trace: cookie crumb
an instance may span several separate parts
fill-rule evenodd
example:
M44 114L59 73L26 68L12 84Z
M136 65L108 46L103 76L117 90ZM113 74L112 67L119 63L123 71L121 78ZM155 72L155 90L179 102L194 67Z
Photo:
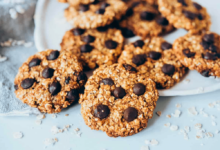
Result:
M165 127L170 127L171 124L169 123L164 124Z
M145 140L145 144L149 145L150 144L150 140Z
M202 128L202 124L200 123L198 123L194 125L195 129L196 129L198 130Z
M57 138L49 138L45 140L44 143L46 147L50 145L53 145L58 141Z
M181 113L181 111L179 110L175 110L175 113L171 115L174 117L179 118L179 117Z
M215 133L218 134L220 133L220 131L218 130L216 130Z
M53 114L52 117L53 119L57 118L57 115Z
M59 128L57 126L53 126L51 129L51 131L53 134L57 134L57 133L61 132Z
M189 107L188 111L190 114L196 116L194 115L198 115L198 112L194 106L190 108Z
M212 121L212 125L215 126L218 124L214 121Z
M160 117L162 113L161 111L157 111L156 114Z
M167 114L169 115L166 115L167 118L171 118L171 115Z
M213 103L209 103L208 105L210 108L214 108L215 105Z
M160 143L156 140L154 139L150 141L150 144L154 146L159 144Z
M65 116L69 116L69 114L65 114Z
M37 116L37 119L40 120L44 119L46 117L45 114L41 114Z
M181 108L181 104L176 104L177 109L178 108Z
M187 133L190 132L190 127L189 126L185 126L184 129Z
M16 11L21 14L22 14L26 11L25 10L21 5L16 5L18 6L15 6Z
M178 130L178 126L176 125L171 125L170 130L173 131L177 131Z
M21 132L15 132L13 135L13 136L15 139L19 139L23 138L23 133Z
M190 79L186 79L182 82L185 84L189 84L190 83Z

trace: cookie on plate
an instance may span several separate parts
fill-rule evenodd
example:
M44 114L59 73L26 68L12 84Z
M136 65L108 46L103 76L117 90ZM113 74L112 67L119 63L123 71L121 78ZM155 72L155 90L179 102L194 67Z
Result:
M175 41L173 46L174 50L175 53L177 57L181 62L181 63L187 67L192 70L196 70L204 76L207 77L211 76L215 76L220 77L220 35L217 34L209 31L205 33L201 35L201 34L194 35L188 34L184 36L179 38Z
M81 4L76 6L72 6L68 7L65 11L65 16L68 22L69 22L75 27L77 27L85 29L96 28L102 26L108 25L111 24L116 18L117 20L121 19L122 15L124 15L127 9L127 8L126 4L122 1L118 0L102 0L104 1L100 1L86 5Z
M92 3L98 0L57 0L60 2L67 3L67 1L70 5L74 5L75 7L75 5L84 4L86 4L84 5Z
M67 0L58 0L58 2L63 3L67 3L69 1Z
M205 30L209 30L211 23L210 17L205 7L203 7L197 3L194 2L190 0L158 0L159 8L160 11L167 19L171 23L177 28L183 28L187 30L191 33L196 33Z
M84 95L80 98L81 108L81 113L83 117L86 124L92 129L97 130L101 130L107 133L108 136L116 137L121 136L129 136L137 133L147 127L148 119L152 118L158 97L158 92L155 83L150 79L143 76L137 75L136 70L132 66L125 64L114 64L110 66L104 65L97 69L91 77L89 78L87 83L86 83Z
M157 6L148 4L147 2L143 1L139 1L135 0L128 3L129 8L126 13L126 17L120 22L120 26L123 28L126 28L133 31L134 33L135 34L144 37L144 38L148 36L156 36L168 33L174 30L174 28L172 24L170 24L166 18L162 16L158 10Z
M147 38L143 41L144 40L139 40L135 42L125 46L124 50L121 55L118 61L120 63L124 64L126 63L131 65L137 70L138 74L141 74L151 78L152 79L156 82L158 90L159 89L167 89L172 87L175 83L179 82L184 75L186 71L186 69L180 62L176 57L175 54L172 49L172 45L164 40L163 38L159 37L150 37L152 38Z
M72 103L75 101L78 101L80 92L84 85L87 80L86 76L83 72L83 67L74 54L70 52L64 52L60 53L59 51L55 50L45 50L47 51L40 52L30 57L19 69L19 71L15 79L14 84L16 97L32 107L38 108L41 112L50 113L58 113L64 108L68 107Z
M116 62L118 58L122 51L124 40L120 30L112 28L109 28L109 26L105 26L107 27L102 27L95 29L89 29L85 30L77 28L75 28L71 30L66 32L63 38L61 45L61 51L71 51L78 56L85 67L90 69L94 69L98 66L100 66L104 64L110 65Z

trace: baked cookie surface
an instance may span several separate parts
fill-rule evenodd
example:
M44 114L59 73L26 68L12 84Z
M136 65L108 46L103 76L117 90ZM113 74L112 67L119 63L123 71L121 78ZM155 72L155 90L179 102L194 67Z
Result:
M92 129L97 130L101 130L107 133L108 136L116 137L121 136L129 136L139 132L147 127L148 119L151 119L153 115L153 110L155 109L158 96L158 92L156 89L155 83L150 79L149 79L144 76L137 75L136 70L132 66L125 64L114 64L110 66L104 65L95 71L93 75L89 78L87 83L86 83L84 95L80 98L81 108L81 113L83 117L86 124Z
M54 50L45 50L47 51L40 52L28 58L28 60L20 67L17 75L14 82L15 86L15 91L16 97L32 107L38 108L41 112L50 113L58 113L64 108L68 107L70 104L79 99L80 90L84 85L87 80L86 76L83 72L83 67L76 56L75 56L70 52L61 52Z
M163 38L159 37L154 37L150 38L146 38L143 42L143 40L139 40L135 42L125 46L124 50L121 55L118 61L118 62L123 64L126 63L132 65L138 72L138 73L150 78L156 82L158 90L159 89L167 89L172 87L175 83L179 82L184 75L186 71L186 69L180 62L176 57L175 54L172 49L172 45L171 44L166 42Z
M85 30L77 28L71 30L66 32L63 38L61 45L61 51L71 51L79 57L82 62L84 66L88 67L89 69L93 69L104 64L110 65L116 62L118 58L122 51L124 41L124 37L122 35L120 30L112 28L109 28L109 26L105 26L107 27L102 27L95 29L89 29Z
M57 0L60 2L66 2L70 4L71 5L75 6L81 4L86 4L84 5L89 4L95 2L95 0Z
M133 31L134 33L135 34L144 37L144 38L148 36L156 36L165 34L170 32L174 30L174 28L172 24L170 24L166 18L162 16L158 10L157 6L153 5L151 5L145 1L138 1L136 0L127 2L129 8L126 13L126 15L120 23L120 25L122 28L126 28Z
M188 34L184 36L179 38L175 41L173 46L175 54L181 62L181 63L187 67L192 70L196 70L204 76L207 77L211 76L215 76L220 77L220 35L209 31L201 35L194 35Z
M65 16L68 22L70 22L74 27L78 27L84 29L96 28L102 26L108 25L112 23L115 19L117 20L121 19L122 15L124 15L127 9L127 8L126 4L122 1L118 0L103 0L101 1L96 2L87 5L83 4L78 5L76 6L72 6L68 7L65 11Z
M203 7L197 3L194 2L190 0L158 0L159 9L163 16L164 15L167 19L167 20L175 26L173 27L179 28L183 28L187 30L191 33L196 33L205 30L209 30L211 23L210 17L205 7Z

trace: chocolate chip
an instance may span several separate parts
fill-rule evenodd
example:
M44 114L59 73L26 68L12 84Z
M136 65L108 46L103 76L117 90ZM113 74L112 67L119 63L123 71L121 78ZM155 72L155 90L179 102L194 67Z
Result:
M124 112L123 116L126 121L129 122L130 122L137 118L138 114L138 111L133 107L128 107Z
M116 87L114 91L113 92L114 96L117 98L118 98L122 99L126 94L125 90L124 89L120 87Z
M137 41L133 43L134 47L138 47L142 48L144 45L145 44L144 41L140 40L137 40Z
M159 52L152 51L150 52L149 53L149 57L154 60L156 60L160 59L161 55L161 53Z
M134 93L139 96L144 94L146 90L146 89L145 85L141 83L138 83L134 85L133 90Z
M14 89L17 90L18 90L19 86L18 88L18 85L14 85Z
M121 28L122 34L125 38L130 38L135 36L135 35L132 30L131 30L127 28Z
M167 75L169 75L169 76L174 74L175 70L175 67L172 65L168 64L164 64L162 68L162 72Z
M198 10L201 10L202 8L203 7L199 4L195 2L193 2L193 6Z
M80 51L83 53L87 53L92 51L94 47L88 44L84 44L86 45L82 45L80 48Z
M206 52L204 56L204 59L209 60L216 60L217 59L217 55L214 53L212 53Z
M103 105L102 104L98 105L94 111L94 116L101 119L107 118L110 113L110 110L107 105Z
M156 88L159 89L163 89L163 86L161 85L162 84L157 82L156 84Z
M172 48L172 44L171 44L167 42L163 42L161 45L161 49L163 50L167 50Z
M106 7L110 6L110 4L105 2L103 2L100 6L101 9L105 9Z
M204 18L202 14L201 13L197 15L197 17L199 20L203 20Z
M105 85L110 85L110 86L114 85L114 81L110 78L106 78L104 79L99 83L103 83Z
M214 43L215 39L214 34L206 34L203 36L203 40L206 42L210 43Z
M165 26L169 25L169 24L168 20L164 17L160 17L156 19L156 22L160 25Z
M201 75L205 77L209 77L210 75L209 74L209 70L205 70L201 72Z
M218 49L215 45L211 45L209 48L210 51L213 52L217 52L217 48Z
M82 35L85 31L84 29L83 29L76 28L72 30L73 34L76 36Z
M203 40L202 41L201 43L200 43L204 49L204 50L209 49L210 44Z
M133 13L133 9L131 8L127 10L126 13L127 18L128 17L132 15Z
M178 0L178 2L182 4L184 6L188 6L186 2L184 1L186 0Z
M78 101L79 99L79 93L77 89L73 89L71 90L68 92L67 93L67 97L66 95L67 100L69 100Z
M109 26L102 26L104 27L99 27L96 29L100 32L104 32L108 30Z
M53 77L54 71L54 69L50 68L45 68L42 73L42 77L45 78L49 78Z
M124 68L128 71L137 72L137 70L132 66L128 64L123 64Z
M131 7L134 8L140 4L142 2L133 2Z
M30 68L36 66L40 65L41 61L40 59L36 58L32 59L29 63L29 66Z
M146 60L146 55L144 54L141 54L133 56L132 61L132 62L138 66L139 66L145 63L147 59Z
M85 12L89 10L89 5L82 5L82 3L79 7L79 11Z
M59 82L53 82L49 87L49 91L53 97L54 96L57 95L61 90L61 86Z
M96 38L90 35L86 35L88 36L84 36L82 39L83 41L87 43L91 43L94 42L95 39Z
M104 9L101 8L97 10L96 13L97 14L104 14L105 13L105 9Z
M195 52L191 52L190 49L185 49L182 51L185 56L189 58L194 57L195 56Z
M87 75L83 72L80 72L77 76L77 80L78 82L83 81L85 81L86 83L87 79Z
M79 90L80 95L81 94L84 94L85 87L83 85Z
M155 15L154 13L147 11L143 11L145 12L141 12L140 17L143 21L144 20L150 21L154 19Z
M48 57L47 55L47 60L54 60L58 58L60 54L60 52L56 50L57 51L52 51L49 55Z
M35 81L36 80L29 78L24 79L21 83L21 87L24 89L28 89L33 86L33 85Z
M112 40L108 40L104 42L106 43L105 44L106 48L111 49L115 49L117 47L118 43Z
M68 82L72 79L69 77L65 79L65 83L68 84L70 83Z
M194 13L189 11L184 10L183 13L185 16L186 17L191 20L193 20L198 16Z

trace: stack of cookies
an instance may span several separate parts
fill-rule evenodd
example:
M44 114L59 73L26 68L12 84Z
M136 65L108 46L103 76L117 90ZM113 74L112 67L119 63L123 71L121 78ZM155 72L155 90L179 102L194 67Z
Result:
M191 0L57 0L61 2L69 3L69 7L65 10L64 14L68 22L73 25L73 29L66 32L61 43L61 50L47 50L30 57L21 67L15 81L15 90L16 96L24 102L33 107L37 107L41 112L50 113L57 113L78 100L81 105L81 112L86 124L92 129L105 131L107 135L115 137L132 135L147 127L148 119L152 118L155 107L159 96L157 89L169 89L181 80L186 73L188 68L192 70L196 70L206 77L213 76L220 76L220 36L212 32L208 31L211 24L210 17L205 8ZM161 36L171 32L176 28L183 28L188 31L187 35L176 40L173 45L165 41ZM136 36L136 35L142 38L132 43L126 43L124 39ZM94 70L93 74L87 81L87 77L83 71Z

